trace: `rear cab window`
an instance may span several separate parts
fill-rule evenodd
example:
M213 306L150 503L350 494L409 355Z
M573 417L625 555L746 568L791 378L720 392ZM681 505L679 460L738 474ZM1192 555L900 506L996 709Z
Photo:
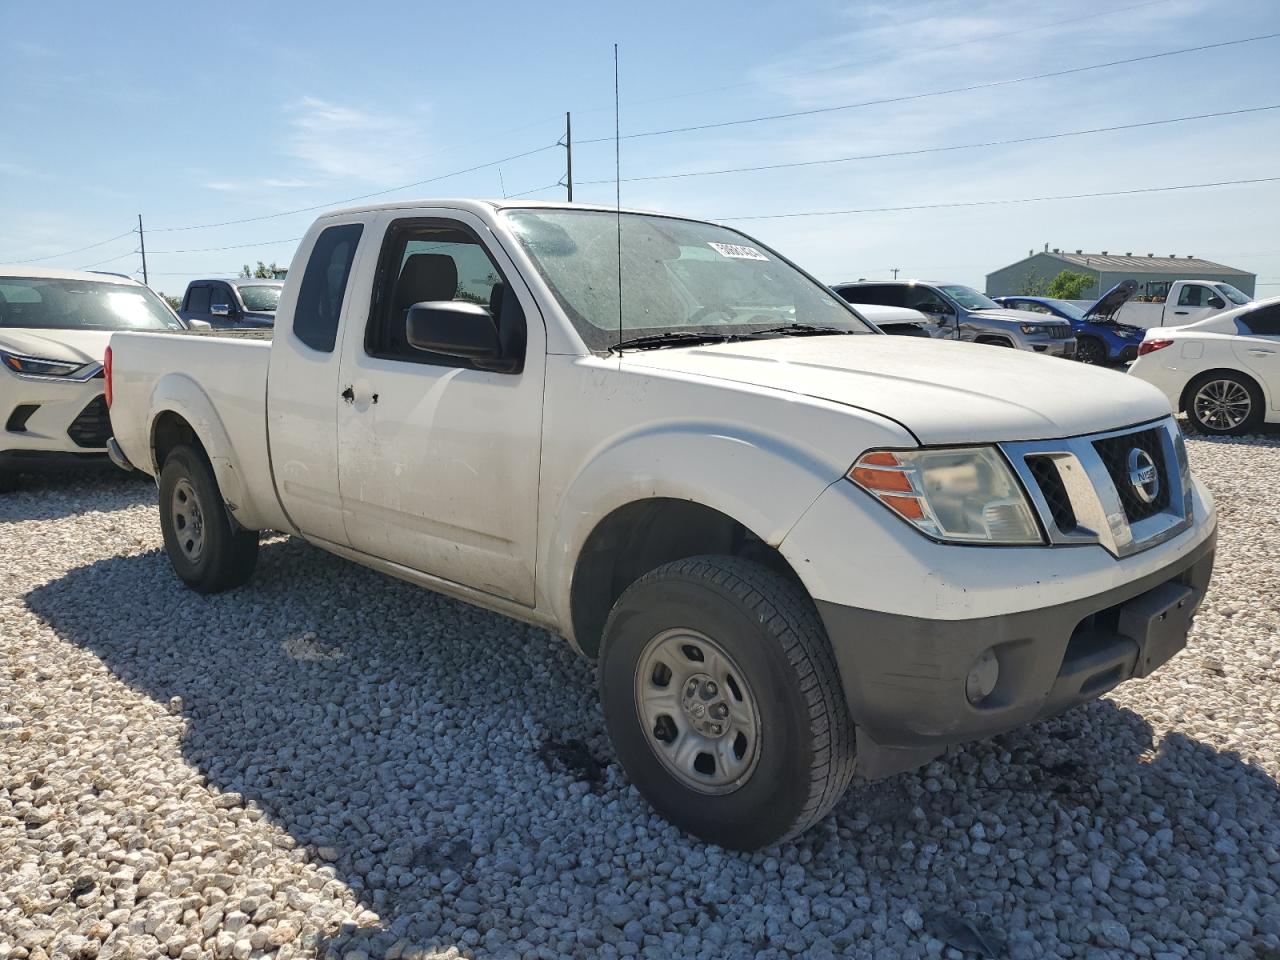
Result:
M314 350L330 353L334 351L344 296L363 229L363 224L352 223L328 227L320 233L313 248L304 273L294 313L292 332L303 343Z

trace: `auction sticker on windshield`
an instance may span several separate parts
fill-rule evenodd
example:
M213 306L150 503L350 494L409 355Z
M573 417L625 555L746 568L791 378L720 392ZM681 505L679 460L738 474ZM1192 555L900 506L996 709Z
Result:
M709 246L724 256L729 258L755 260L768 262L768 258L755 248L750 246L715 242L709 242Z

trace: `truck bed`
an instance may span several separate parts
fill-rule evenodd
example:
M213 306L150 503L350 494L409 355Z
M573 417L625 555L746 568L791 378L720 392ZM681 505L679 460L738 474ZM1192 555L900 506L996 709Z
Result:
M114 436L128 460L140 470L153 474L159 469L152 456L152 432L167 409L181 410L200 436L209 438L207 451L229 502L235 503L245 523L280 519L270 472L265 409L271 330L237 331L222 330L181 333L116 333L111 337L113 399L110 412Z

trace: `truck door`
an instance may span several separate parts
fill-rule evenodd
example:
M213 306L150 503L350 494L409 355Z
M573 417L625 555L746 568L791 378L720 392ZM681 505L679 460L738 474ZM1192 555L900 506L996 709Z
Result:
M348 285L362 253L362 237L373 214L321 220L304 239L290 271L300 271L301 282L286 284L279 304L268 379L267 414L272 471L278 497L292 522L304 534L342 545L348 544L339 495L336 420L340 400L339 373L343 333L352 324L343 320L354 308L363 321L362 308L352 304Z
M340 379L347 396L338 413L340 487L351 547L404 566L524 604L533 605L546 332L535 303L517 271L480 217L460 211L419 211L412 219L386 212L377 232L386 231L373 275L367 325L346 335ZM503 346L504 366L424 352L406 342L407 308L420 302L457 300L477 305L476 323L494 323Z
M1166 304L1164 325L1171 326L1188 324L1204 318L1222 308L1226 304L1216 291L1208 285L1196 283L1185 283L1177 295L1176 302L1171 306Z

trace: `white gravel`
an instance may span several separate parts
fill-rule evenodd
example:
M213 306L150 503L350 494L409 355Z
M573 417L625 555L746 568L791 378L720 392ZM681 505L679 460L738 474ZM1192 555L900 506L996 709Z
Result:
M548 634L386 579L285 537L265 543L255 581L235 593L204 599L178 585L162 552L152 487L126 478L92 477L33 484L0 502L0 958L89 957L617 957L977 957L1280 957L1280 495L1280 434L1233 442L1190 441L1193 463L1220 500L1222 523L1215 581L1188 649L1154 677L1039 726L953 751L924 770L851 791L831 818L793 844L747 857L691 841L655 817L620 774L603 731L592 667Z

